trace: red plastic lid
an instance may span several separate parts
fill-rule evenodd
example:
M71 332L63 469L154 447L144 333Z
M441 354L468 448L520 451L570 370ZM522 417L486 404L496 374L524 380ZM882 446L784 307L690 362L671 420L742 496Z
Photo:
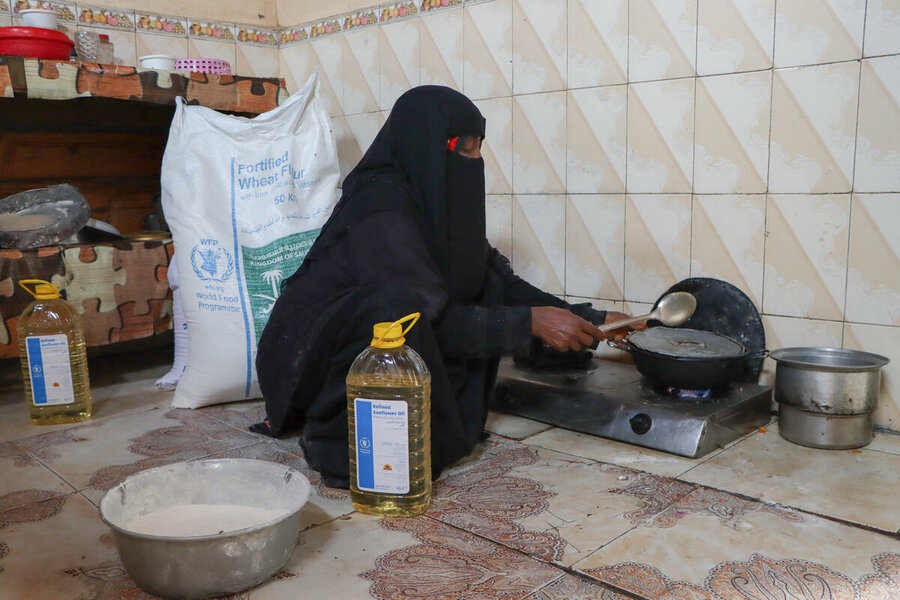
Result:
M99 39L103 41L107 42L110 40L109 35L105 34L99 34Z
M41 28L17 26L11 27L0 27L0 39L33 39L65 43L74 48L74 42L68 38L65 34L56 30Z

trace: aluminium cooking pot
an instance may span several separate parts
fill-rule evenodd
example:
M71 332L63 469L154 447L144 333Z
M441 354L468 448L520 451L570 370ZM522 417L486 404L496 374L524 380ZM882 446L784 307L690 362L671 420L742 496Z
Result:
M882 368L889 362L888 358L877 354L847 349L819 347L796 347L774 350L770 356L777 362L774 397L779 405L779 435L792 442L809 447L833 449L844 449L861 447L872 441L873 414L877 406Z
M729 337L715 333L686 328L655 327L631 332L624 341L608 340L610 346L630 353L639 372L659 386L695 390L720 388L737 379L746 367L746 360L763 358L768 351L751 352L742 344Z

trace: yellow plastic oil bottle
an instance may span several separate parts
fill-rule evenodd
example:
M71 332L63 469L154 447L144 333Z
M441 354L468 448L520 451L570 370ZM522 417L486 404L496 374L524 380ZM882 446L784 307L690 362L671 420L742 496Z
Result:
M43 280L28 279L19 281L19 285L36 298L20 315L17 328L24 386L31 421L36 424L55 424L81 422L91 416L92 402L89 382L84 333L79 315L62 299L56 286ZM33 291L25 284L34 284Z
M405 344L405 335L418 319L418 312L394 322L375 324L373 341L352 363L346 381L349 420L350 482L351 499L356 510L365 514L387 517L413 517L426 512L431 498L430 414L431 377L423 359ZM405 331L401 326L408 321L412 321Z

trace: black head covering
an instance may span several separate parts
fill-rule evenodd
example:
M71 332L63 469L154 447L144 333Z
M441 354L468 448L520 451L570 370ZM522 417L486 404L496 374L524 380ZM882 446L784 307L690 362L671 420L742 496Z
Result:
M414 217L422 230L436 264L445 277L451 299L458 302L471 301L479 294L485 277L487 244L485 230L484 187L484 164L482 159L466 158L448 149L446 140L459 136L484 137L485 121L477 107L463 94L443 86L420 86L405 93L396 102L386 122L359 163L344 180L342 197L307 256L306 262L313 260L364 217L381 210L398 210ZM404 193L382 187L386 185L400 186Z

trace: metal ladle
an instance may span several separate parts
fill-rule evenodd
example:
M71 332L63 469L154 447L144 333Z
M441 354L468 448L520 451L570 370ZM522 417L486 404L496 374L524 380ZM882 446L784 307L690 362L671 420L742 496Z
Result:
M666 326L679 326L686 322L693 314L697 305L696 297L687 292L673 292L663 297L652 312L648 314L612 322L598 326L599 331L604 332L639 323L652 319L656 319Z

